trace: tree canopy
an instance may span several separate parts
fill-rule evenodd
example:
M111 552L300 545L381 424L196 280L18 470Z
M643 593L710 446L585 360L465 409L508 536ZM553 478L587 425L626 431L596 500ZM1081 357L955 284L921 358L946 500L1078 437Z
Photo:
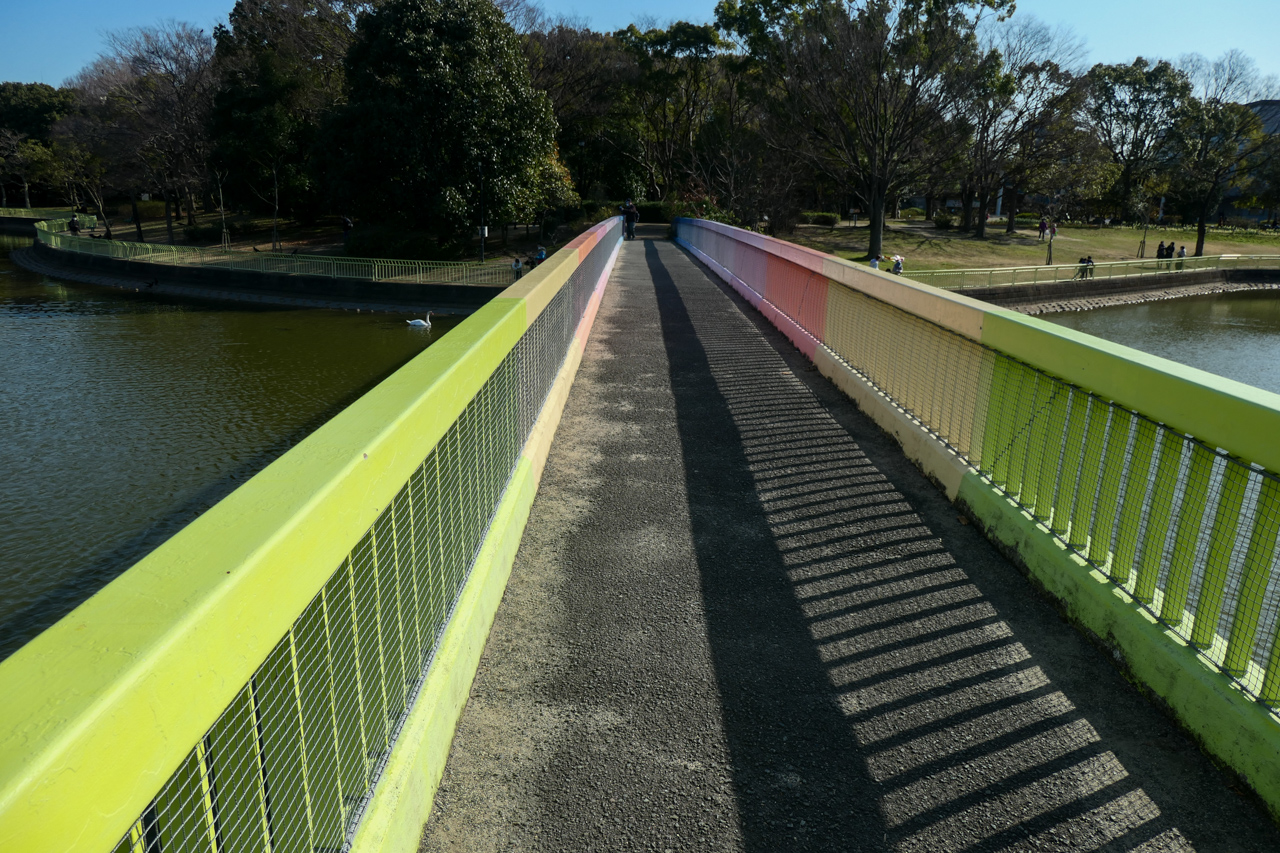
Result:
M390 0L360 18L346 61L347 103L339 109L329 130L335 191L355 212L372 219L412 222L446 240L467 234L480 224L482 203L489 221L508 221L535 208L541 194L566 180L555 146L556 123L547 96L533 87L520 39L489 0Z

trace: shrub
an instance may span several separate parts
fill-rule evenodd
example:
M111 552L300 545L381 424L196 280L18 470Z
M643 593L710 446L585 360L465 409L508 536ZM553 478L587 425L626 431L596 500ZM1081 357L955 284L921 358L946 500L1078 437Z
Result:
M184 227L184 233L188 242L197 243L221 242L222 226L218 220L204 225L189 226ZM233 221L228 221L227 228L229 234L234 237L244 232L243 227Z
M943 230L952 228L954 224L954 217L949 213L940 211L934 215L933 222L936 228Z
M839 215L835 213L812 211L806 211L801 214L809 225L811 224L828 227L835 227L839 222Z
M643 201L635 203L639 214L639 223L669 223L673 215L673 207L670 203L659 201Z
M671 213L673 217L695 218L718 222L730 225L739 225L739 218L731 211L720 208L716 202L709 198L703 197L674 202L671 206Z
M901 214L902 218L907 219L924 218L925 214L925 210L915 207L911 207L902 209Z
M149 200L147 201L138 201L137 206L139 217L145 219L164 218L164 202L161 200Z
M361 224L352 231L347 241L346 252L347 256L413 260L452 260L458 257L461 247L451 245L441 246L432 234L422 231L405 229L400 226Z

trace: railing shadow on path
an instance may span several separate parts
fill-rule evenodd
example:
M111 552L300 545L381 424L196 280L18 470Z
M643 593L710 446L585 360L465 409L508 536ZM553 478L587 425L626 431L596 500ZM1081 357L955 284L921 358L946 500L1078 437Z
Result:
M695 548L745 847L749 851L804 850L1271 850L1276 830L1207 763L1191 742L1145 700L998 555L869 421L820 378L780 335L704 270L674 277L667 264L682 254L675 246L645 243L670 369Z

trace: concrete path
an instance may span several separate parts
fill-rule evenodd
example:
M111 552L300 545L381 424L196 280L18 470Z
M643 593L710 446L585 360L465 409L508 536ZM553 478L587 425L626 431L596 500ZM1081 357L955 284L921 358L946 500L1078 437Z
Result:
M785 340L671 242L644 238L624 246L556 440L517 562L459 730L421 849L428 851L930 851L975 850L1276 851L1280 834L1251 799L1240 793L992 548L854 407L811 369Z

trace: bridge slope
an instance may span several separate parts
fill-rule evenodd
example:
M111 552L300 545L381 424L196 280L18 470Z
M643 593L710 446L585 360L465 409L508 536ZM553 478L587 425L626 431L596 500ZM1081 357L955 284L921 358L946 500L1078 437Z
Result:
M423 840L423 850L743 850L1280 850L1280 834L1166 719L1143 700L1100 653L1064 622L877 430L797 355L790 344L669 241L645 239L624 244L574 389Z

